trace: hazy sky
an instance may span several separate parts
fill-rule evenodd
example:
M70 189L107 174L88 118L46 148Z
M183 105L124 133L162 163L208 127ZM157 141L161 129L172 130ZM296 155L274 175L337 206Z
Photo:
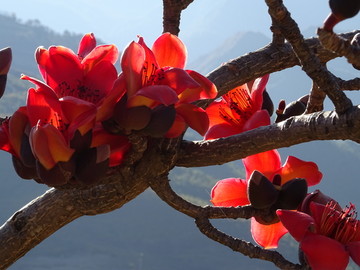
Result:
M4 1L0 7L0 12L14 13L17 17L25 21L29 19L38 19L43 24L56 31L62 32L66 30L78 33L94 32L96 36L109 43L115 43L121 49L139 34L151 43L162 31L162 0L156 0L56 0L18 0L16 1ZM218 46L222 40L240 31L249 31L262 32L268 36L272 35L269 30L270 20L265 2L261 0L246 1L242 0L195 0L182 15L181 31L180 36L185 43L189 40L196 41L196 45L192 45L190 49L197 53L208 51ZM329 12L328 0L287 0L283 1L298 22L301 30L320 25ZM359 28L359 17L340 24L339 29L348 30Z

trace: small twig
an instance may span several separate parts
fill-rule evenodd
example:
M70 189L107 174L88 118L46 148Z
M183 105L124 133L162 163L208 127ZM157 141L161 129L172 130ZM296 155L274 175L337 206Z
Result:
M294 51L301 63L302 68L307 74L320 88L323 91L327 94L332 101L338 113L343 113L353 106L351 100L347 98L344 92L339 91L339 86L333 76L320 61L310 49L306 43L295 21L291 17L289 12L283 4L281 0L265 0L269 8L269 13L280 28L282 33L292 46Z
M318 36L319 34L319 39L321 43L324 47L330 51L337 53L339 56L343 56L347 58L348 62L354 65L359 66L360 66L360 49L359 45L351 45L351 41L347 39L345 39L340 36L339 36L333 32L330 32L320 27L317 31Z
M230 248L234 251L239 252L251 258L256 258L272 262L278 267L282 269L307 269L306 267L298 264L294 264L285 259L281 254L275 251L267 250L261 248L243 240L238 239L224 233L215 228L206 217L200 217L195 220L197 226L201 232L209 238L226 246Z
M321 111L323 110L323 105L326 94L322 91L319 88L316 84L317 83L313 82L311 91L310 92L309 98L306 109L305 114Z

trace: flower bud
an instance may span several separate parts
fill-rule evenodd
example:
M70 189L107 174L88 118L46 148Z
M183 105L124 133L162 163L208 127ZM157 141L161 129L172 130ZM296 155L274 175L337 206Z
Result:
M272 206L276 201L278 197L279 192L269 180L260 172L255 170L251 175L249 180L247 194L248 192L248 197L251 204L254 208L261 209L267 208Z
M142 132L144 135L148 135L154 137L163 137L173 124L175 119L176 113L174 106L169 106L160 105L153 109L150 121L148 125L144 128Z
M17 156L12 155L12 160L13 166L18 176L24 179L34 179L38 178L36 167L29 167L25 165L24 164L21 160L16 157Z
M276 204L276 208L279 209L293 210L298 208L298 207L304 199L307 193L307 183L305 179L300 178L296 178L286 182L283 186L282 184L277 203Z
M54 167L48 170L37 160L36 161L36 167L37 173L41 180L41 182L49 186L53 187L60 186L64 185L69 182L73 175L71 170L69 170L69 166L68 162L73 162L72 158L67 162L60 162L56 163Z

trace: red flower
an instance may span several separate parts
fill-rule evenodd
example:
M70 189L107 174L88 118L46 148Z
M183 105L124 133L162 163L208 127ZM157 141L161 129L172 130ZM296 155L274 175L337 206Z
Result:
M298 178L306 179L307 185L311 186L320 182L322 175L319 171L317 165L312 162L306 162L291 156L288 157L283 166L281 166L281 161L279 153L275 150L269 151L247 157L243 161L246 172L246 180L236 178L232 178L221 180L213 187L211 194L211 201L216 206L230 206L235 207L250 204L249 191L249 181L254 171L260 172L266 177L264 181L270 181L272 184L270 187L281 192L281 187L291 180ZM276 248L279 240L287 231L283 225L275 220L270 225L260 223L254 218L251 219L251 232L254 239L257 243L265 248ZM276 195L275 202L279 203L280 195ZM277 187L272 187L273 185Z
M37 86L28 90L27 105L12 116L7 127L3 125L0 145L3 150L11 152L20 160L16 164L28 166L41 166L42 175L51 176L49 172L56 170L63 173L64 169L58 167L65 163L79 163L85 155L94 166L86 165L88 168L99 165L99 171L105 171L108 165L114 166L120 164L131 143L124 137L116 136L120 139L116 142L112 139L107 141L105 132L100 132L102 121L111 117L116 103L125 92L119 79L114 64L118 57L118 51L114 45L107 45L97 46L93 34L88 34L80 41L78 55L66 47L53 46L48 49L38 48L36 52L36 59L45 83L27 76L21 78L30 81ZM70 178L73 173L89 178L91 174L78 166L75 172L66 173ZM66 180L60 180L46 184L53 185L65 184ZM33 157L29 163L24 155ZM66 165L67 169L73 170L73 165ZM93 182L94 178L87 182ZM94 130L96 126L96 136ZM26 149L32 151L22 151Z
M349 261L350 256L356 264L360 266L360 221L356 219L355 205L351 205L340 211L338 205L334 200L325 205L312 202L310 204L310 213L308 214L298 211L278 210L277 213L281 221L288 230L291 235L300 243L300 248L304 253L308 262L312 269L317 270L323 269L332 270L338 270L345 269Z
M187 125L204 135L208 128L208 119L206 111L190 103L200 99L208 99L216 97L217 91L215 86L207 79L195 71L188 70L184 70L187 54L186 48L179 38L169 33L165 33L158 38L154 43L152 49L148 48L141 36L138 42L131 42L124 51L121 61L121 65L123 72L121 77L125 81L127 96L126 109L145 106L151 109L148 114L152 113L159 105L175 109L174 113L171 113L171 109L167 109L170 126L164 131L166 137L176 137L182 134L185 130ZM148 121L144 121L142 125L136 127L137 131L146 128L155 117L149 116ZM123 129L130 129L135 128L127 126L127 122L120 119L119 122L125 122ZM121 110L121 115L126 115L126 110ZM135 110L131 113L136 117ZM142 115L145 111L141 109Z
M251 84L245 84L233 89L226 94L222 96L221 100L212 102L206 110L208 114L210 122L209 129L205 136L206 140L235 135L255 127L254 125L250 128L249 123L257 123L256 127L270 124L269 123L269 115L266 110L262 110L263 102L263 94L270 75L265 76L257 79Z

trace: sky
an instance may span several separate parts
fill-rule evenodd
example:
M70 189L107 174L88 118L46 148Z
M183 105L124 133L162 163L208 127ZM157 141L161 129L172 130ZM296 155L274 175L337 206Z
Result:
M114 43L122 50L130 41L135 40L137 35L142 35L150 45L162 31L162 0L156 0L70 0L19 0L15 1L4 1L0 7L0 13L14 14L21 20L37 19L43 24L52 29L61 33L65 30L76 33L85 33L92 32L107 43ZM238 0L195 0L182 15L180 38L188 45L189 54L198 55L202 53L211 51L220 45L223 40L239 32L251 31L260 32L270 37L271 33L269 29L271 22L267 10L267 6L263 0L244 1ZM327 0L303 0L299 1L285 0L284 2L301 29L305 30L320 25L330 11ZM346 31L358 28L360 16L340 24L339 29Z

